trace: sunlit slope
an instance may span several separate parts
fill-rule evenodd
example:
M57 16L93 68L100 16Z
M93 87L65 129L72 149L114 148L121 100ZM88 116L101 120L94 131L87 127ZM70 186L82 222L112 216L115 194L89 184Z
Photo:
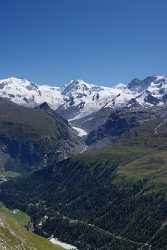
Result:
M15 219L10 217L3 213L0 213L0 249L3 250L54 250L63 250L63 248L54 245L47 240L32 233L27 231L27 230L16 222Z

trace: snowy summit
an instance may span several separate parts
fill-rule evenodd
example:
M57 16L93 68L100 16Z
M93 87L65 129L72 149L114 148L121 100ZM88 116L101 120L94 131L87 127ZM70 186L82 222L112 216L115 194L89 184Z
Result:
M66 114L67 119L75 119L83 117L104 107L116 108L124 106L139 105L145 106L162 105L167 101L167 76L149 76L143 80L135 79L126 85L122 83L108 87L101 86L88 83L82 80L72 80L62 87L59 87L47 85L40 85L25 79L13 77L0 80L0 97L6 98L18 104L26 106L35 106L45 102L54 110L58 109L60 111Z

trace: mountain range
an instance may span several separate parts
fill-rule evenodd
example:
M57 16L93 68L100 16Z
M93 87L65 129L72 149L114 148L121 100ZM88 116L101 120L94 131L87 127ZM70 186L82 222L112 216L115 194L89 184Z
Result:
M62 242L81 250L151 250L167 250L167 242L166 238L167 228L167 110L166 100L167 94L167 76L150 76L143 80L134 79L130 83L113 85L106 87L90 84L80 80L71 81L62 87L53 87L46 85L38 85L24 79L12 78L0 81L0 101L0 200L12 211L23 211L31 217L31 227L35 233L58 243ZM8 243L6 235L1 235L4 228L0 223L0 239ZM9 225L8 218L0 214L0 218L5 226ZM27 233L22 240L30 239ZM19 237L23 237L19 229Z
M117 108L125 106L131 107L138 106L150 107L151 106L160 106L166 103L167 99L167 77L159 75L157 76L149 76L143 80L135 79L127 84L113 84L109 87L88 83L82 80L72 80L61 87L57 87L54 85L40 85L22 78L13 77L6 79L0 80L0 97L6 98L18 104L26 106L33 107L45 102L53 109L60 113L65 119L75 120L84 117L105 107L113 108Z

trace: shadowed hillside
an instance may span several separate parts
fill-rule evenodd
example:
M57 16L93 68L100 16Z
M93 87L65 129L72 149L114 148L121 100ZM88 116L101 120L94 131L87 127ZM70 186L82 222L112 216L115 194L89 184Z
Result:
M35 109L22 107L3 99L0 99L0 169L3 175L3 171L9 171L22 173L38 169L47 165L47 161L51 162L53 160L60 160L66 158L82 149L82 145L81 144L66 121L50 109L46 109L42 106Z

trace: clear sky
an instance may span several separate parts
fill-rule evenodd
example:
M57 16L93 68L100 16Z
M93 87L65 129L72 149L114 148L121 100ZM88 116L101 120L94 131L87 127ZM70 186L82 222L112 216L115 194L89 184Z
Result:
M97 83L127 82L135 77L143 78L148 75L153 74L167 74L167 0L0 0L0 78L18 75L36 81L47 83L61 83L70 79L82 79Z

